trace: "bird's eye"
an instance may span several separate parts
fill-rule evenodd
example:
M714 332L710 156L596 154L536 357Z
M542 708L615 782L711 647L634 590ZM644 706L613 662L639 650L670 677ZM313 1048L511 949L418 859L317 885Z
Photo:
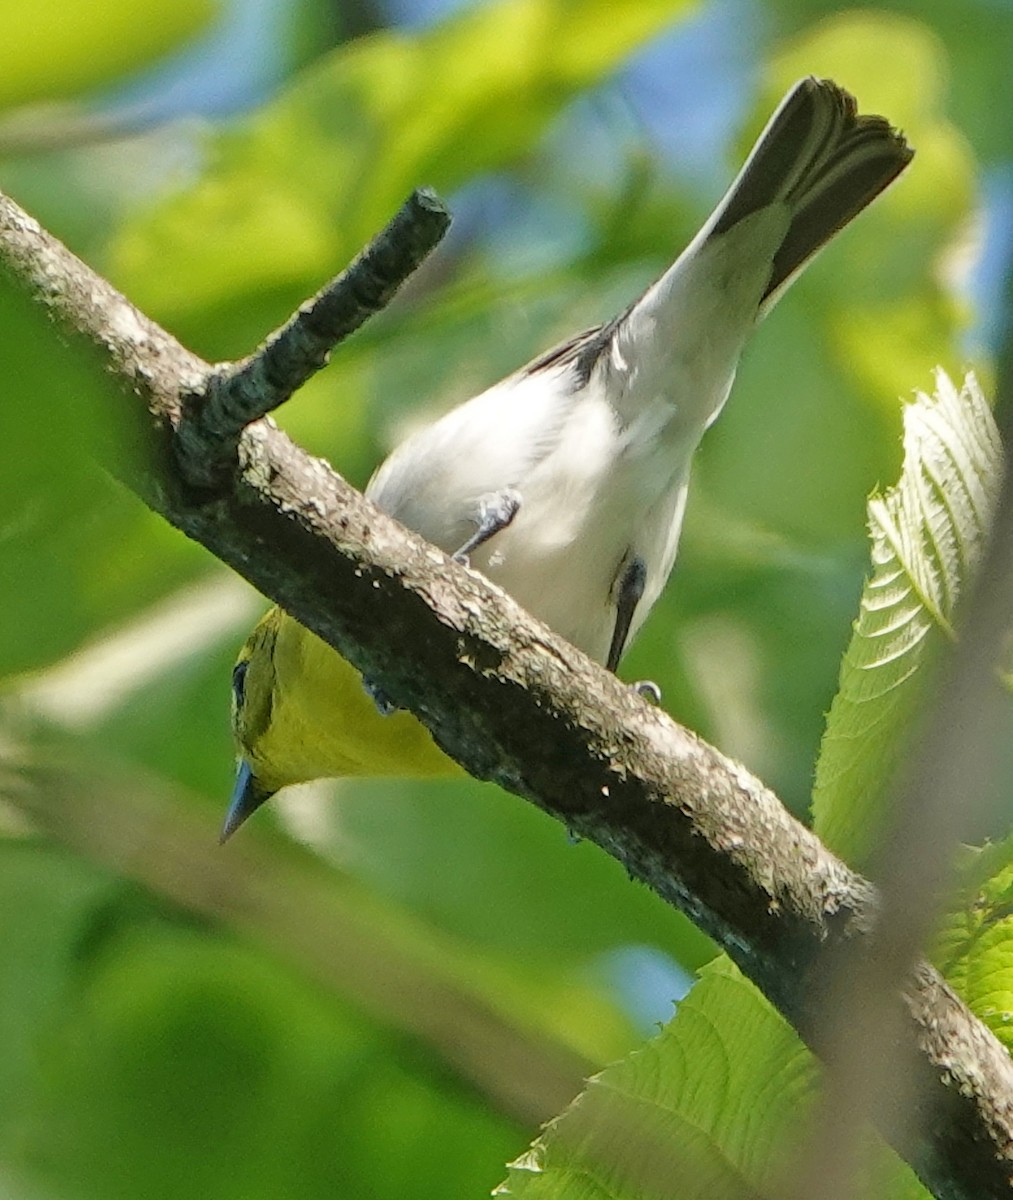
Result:
M239 663L234 667L232 675L232 686L233 696L237 707L242 707L245 699L245 682L247 671L249 664L247 660Z

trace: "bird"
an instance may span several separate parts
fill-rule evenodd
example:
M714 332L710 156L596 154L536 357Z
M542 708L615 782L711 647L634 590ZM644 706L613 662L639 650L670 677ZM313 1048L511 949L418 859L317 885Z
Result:
M703 227L670 267L617 317L555 346L513 374L408 436L377 469L364 493L378 508L502 587L529 612L612 672L657 599L675 563L694 450L726 402L745 341L812 257L902 173L914 155L904 136L882 116L860 114L854 96L832 81L809 76L791 87L765 126L739 172ZM438 776L461 772L410 713L383 711L348 662L278 607L262 618L242 649L233 672L232 723L238 754L237 777L221 836L224 841L277 790L295 782L347 775Z

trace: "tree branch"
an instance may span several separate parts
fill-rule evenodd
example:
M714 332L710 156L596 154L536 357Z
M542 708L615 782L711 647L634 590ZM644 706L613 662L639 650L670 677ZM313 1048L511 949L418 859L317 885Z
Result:
M203 392L212 370L142 315L7 200L0 199L0 259L68 329L93 341L129 395L139 392L147 407L145 464L109 463L146 502L277 601L429 727L437 741L469 771L529 799L581 837L595 841L715 938L811 1045L824 982L842 951L874 924L877 902L871 886L828 852L756 778L678 725L536 621L482 576L457 564L371 506L320 460L309 457L266 419L246 428L239 442L239 467L228 486L211 495L182 479L174 452L182 408ZM920 1095L927 1097L926 1138L909 1150L913 1166L936 1195L977 1200L1008 1195L1013 1167L1013 1065L1004 1050L930 966L921 962L912 974L901 1004L903 1038L917 1050Z
M204 391L187 398L177 430L176 445L181 468L188 481L198 487L211 487L225 482L234 464L239 436L245 427L277 408L327 362L331 350L390 302L397 290L435 247L448 229L451 217L433 192L424 188L413 193L391 221L341 274L331 281L276 331L248 358L212 374Z
M880 1129L889 1124L895 1146L924 1137L926 1097L915 1094L924 1081L911 1065L911 1048L897 1037L900 1018L893 999L940 920L953 883L953 865L960 842L979 842L985 830L996 827L997 788L1008 725L1009 697L1000 686L996 671L1009 635L1013 577L1013 454L1008 452L984 560L957 608L958 637L943 658L909 755L893 785L892 820L872 865L881 900L880 917L872 934L843 957L828 992L820 1035L827 1070L808 1155L801 1155L794 1195L800 1200L819 1193L823 1200L845 1200L853 1195L862 1154L867 1150L866 1121L876 1111ZM1013 329L999 356L997 412L1008 417L1003 445L1010 446L1013 381Z

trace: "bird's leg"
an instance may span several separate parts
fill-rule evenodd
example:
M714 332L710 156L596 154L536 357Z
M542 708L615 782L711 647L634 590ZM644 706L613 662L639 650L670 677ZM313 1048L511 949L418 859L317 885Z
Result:
M615 673L627 640L636 608L642 598L646 582L646 564L638 555L624 565L618 584L616 600L616 620L606 665L608 670ZM645 680L634 683L632 687L637 694L655 704L661 703L661 690L653 681Z
M469 554L509 525L520 508L521 500L519 493L508 488L499 492L486 494L480 498L476 532L453 554L454 560L466 566L469 564ZM380 715L387 716L398 710L398 706L388 699L384 692L370 680L363 678L364 688L373 701Z
M453 555L454 560L466 566L469 565L470 554L511 523L520 508L521 502L520 494L512 488L506 488L501 491L485 495L480 498L476 530Z
M635 557L621 568L616 597L616 616L613 634L606 664L608 670L614 673L617 669L629 632L635 611L643 595L646 581L646 565L641 557Z

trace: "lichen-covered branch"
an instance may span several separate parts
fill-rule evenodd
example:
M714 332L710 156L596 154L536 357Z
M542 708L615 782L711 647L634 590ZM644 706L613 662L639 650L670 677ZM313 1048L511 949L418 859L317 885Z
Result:
M239 463L228 485L209 493L182 479L174 443L184 398L198 394L211 371L130 306L11 203L0 199L0 260L69 328L96 343L135 404L138 390L147 407L148 458L144 467L109 463L151 506L234 568L348 658L391 698L416 713L443 747L477 777L495 780L601 846L714 937L811 1044L824 981L839 955L874 924L877 900L869 884L841 863L755 778L646 702L532 618L487 580L450 559L379 512L322 462L307 455L266 420L248 427L239 441ZM916 1170L937 1195L978 1200L1008 1195L1013 1167L1013 1065L1003 1049L929 966L920 964L900 1001L902 1037L917 1052L922 1096L931 1114L927 1137L908 1151Z

